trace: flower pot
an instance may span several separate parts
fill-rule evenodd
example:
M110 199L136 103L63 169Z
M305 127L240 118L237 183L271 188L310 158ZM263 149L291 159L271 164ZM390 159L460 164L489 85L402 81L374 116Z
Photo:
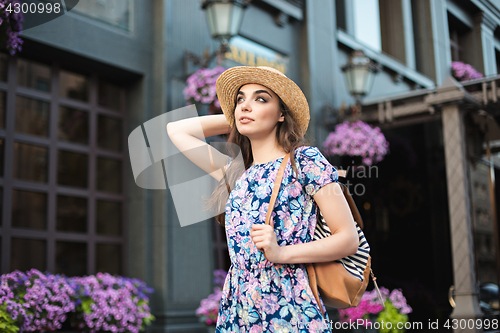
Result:
M208 326L207 327L207 333L215 333L216 329L216 326L212 325Z

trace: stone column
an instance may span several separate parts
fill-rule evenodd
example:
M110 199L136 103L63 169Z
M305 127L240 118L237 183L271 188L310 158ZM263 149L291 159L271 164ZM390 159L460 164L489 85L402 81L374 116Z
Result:
M463 121L463 113L456 104L444 106L442 110L442 117L446 164L449 212L453 261L455 297L456 306L451 315L451 319L457 319L459 324L461 319L465 320L482 318L484 314L480 311L476 284L472 220L470 205L469 176L465 144L466 140ZM454 332L483 332L478 329L460 329L460 324Z
M156 318L156 320L150 328L150 332L159 333L165 331L164 327L166 319L166 300L168 296L168 267L166 264L169 253L169 249L167 239L167 225L165 217L167 208L166 201L166 191L162 190L146 190L146 218L145 225L146 243L144 244L146 253L146 273L148 277L152 282L152 287L156 290L151 297L151 307ZM147 121L166 111L166 68L165 63L166 49L165 45L166 33L166 27L165 16L166 4L165 0L156 0L153 3L152 40L153 47L151 60L154 68L151 80L152 100L150 101L152 110L149 110ZM149 143L150 148L153 145Z
M327 133L323 126L323 106L328 105L336 107L340 106L340 102L338 97L340 89L344 89L345 85L343 75L339 64L337 44L335 34L336 28L335 1L306 1L305 19L305 23L300 37L303 42L302 44L300 57L307 61L302 61L300 66L302 87L309 103L311 117L308 132L314 139L316 143L321 142L326 137Z

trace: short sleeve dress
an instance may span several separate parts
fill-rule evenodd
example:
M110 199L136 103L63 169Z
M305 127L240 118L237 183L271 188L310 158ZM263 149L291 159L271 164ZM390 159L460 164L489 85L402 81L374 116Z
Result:
M264 224L275 179L283 157L267 163L252 165L238 178L225 206L225 216L226 232L231 265L224 283L215 332L331 332L330 320L327 314L324 319L319 308L325 309L324 304L318 305L309 285L306 264L276 264L267 260L262 252L257 249L250 235L252 223ZM322 186L338 181L337 171L316 147L304 146L296 148L294 155L296 166L299 174L296 180L289 158L278 195L271 217L279 246L284 246L312 241L316 224L317 206L312 197Z

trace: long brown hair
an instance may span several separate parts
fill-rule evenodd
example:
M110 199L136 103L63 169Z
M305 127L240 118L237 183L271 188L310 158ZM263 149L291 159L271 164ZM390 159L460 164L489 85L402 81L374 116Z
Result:
M250 140L245 136L241 135L237 130L234 116L231 130L227 142L235 144L241 152L243 159L243 165L235 158L238 154L237 149L232 149L232 145L227 145L229 154L233 159L220 182L208 200L207 209L212 209L215 207L224 212L216 216L216 219L219 224L225 226L225 206L228 199L230 190L233 189L237 180L243 173L247 169L253 164L253 158ZM310 140L301 135L300 127L293 117L290 110L280 98L280 111L284 116L284 121L277 124L276 138L279 145L288 153L290 153L290 162L295 175L293 183L297 180L298 174L295 163L294 156L295 149L301 146L310 145Z

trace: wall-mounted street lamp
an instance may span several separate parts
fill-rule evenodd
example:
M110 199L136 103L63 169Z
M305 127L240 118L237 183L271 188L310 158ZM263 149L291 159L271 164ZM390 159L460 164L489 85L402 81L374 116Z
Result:
M356 101L356 106L359 113L361 110L361 101L370 91L372 87L375 74L379 71L379 66L378 66L360 50L356 50L350 55L348 63L341 68L344 73L349 93L353 96Z
M201 58L197 55L191 52L187 51L184 56L185 64L185 75L189 70L189 61L191 61L196 65L203 67L207 67L214 57L217 56L217 64L220 65L223 59L224 55L228 50L228 41L234 36L238 35L246 8L251 0L204 0L200 6L204 10L209 30L212 38L219 41L220 45L218 49L210 55L207 49Z
M349 57L348 63L341 67L342 71L344 72L347 88L350 94L354 97L356 104L352 106L347 106L344 102L338 110L336 110L331 106L325 106L323 111L324 113L324 124L327 130L333 130L339 120L343 120L347 109L352 109L352 120L355 120L361 111L361 101L370 91L373 84L375 74L380 70L380 66L375 63L360 50L355 50Z
M204 0L202 4L202 8L205 12L208 25L211 36L215 39L220 40L222 47L227 47L229 39L238 34L241 26L245 9L248 5L249 1L235 0Z

